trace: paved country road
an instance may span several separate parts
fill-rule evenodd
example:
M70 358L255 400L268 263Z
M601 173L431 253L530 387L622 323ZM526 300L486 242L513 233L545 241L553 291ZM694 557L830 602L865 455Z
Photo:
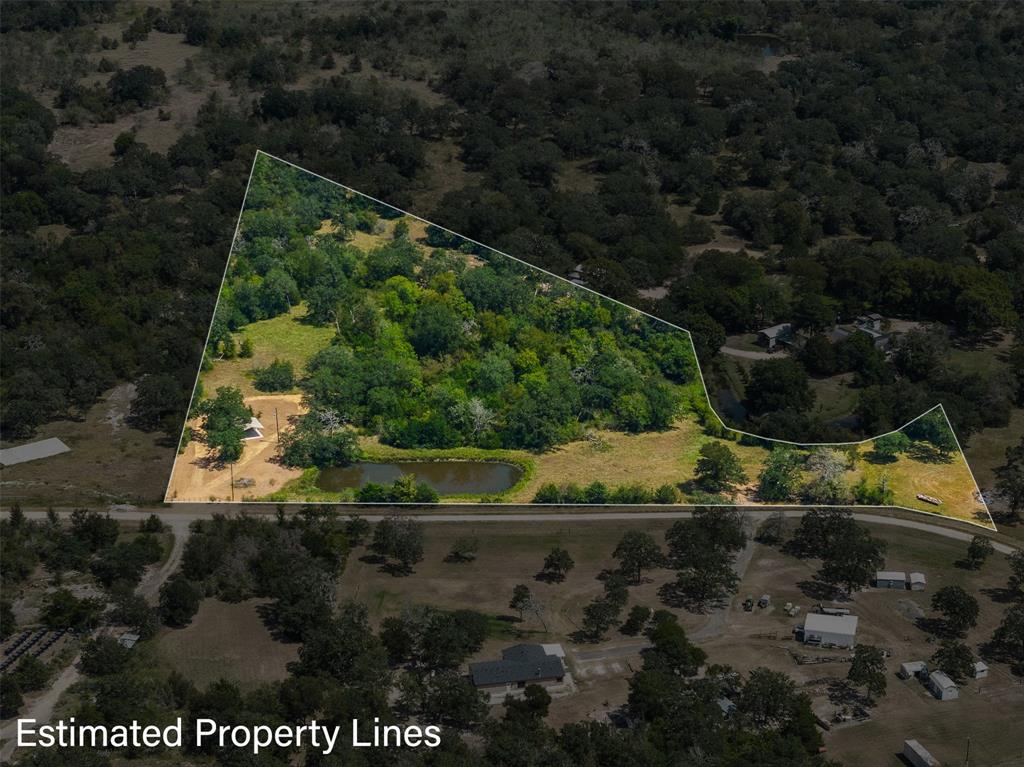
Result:
M463 522L563 522L648 520L655 519L689 519L693 511L683 510L645 511L522 513L453 513L449 512L416 514L417 521L450 523ZM181 504L169 508L139 509L111 512L112 517L128 521L139 521L155 514L176 531L181 530L185 535L175 535L175 541L181 540L183 546L188 525L194 521L210 519L215 515L229 515L243 510L224 504ZM858 522L902 527L961 541L969 542L975 534L987 535L989 531L979 526L970 531L920 519L911 519L858 512L852 515ZM361 513L354 506L350 513L357 514L370 522L377 522L389 515L384 513ZM1003 554L1010 554L1022 547L993 540L994 549ZM792 509L781 512L788 518L800 518L807 510ZM44 518L47 512L40 510L23 510L28 518ZM265 505L257 513L250 507L244 509L246 513L273 514L273 506ZM743 509L744 513L761 514L773 510ZM397 507L393 507L395 511L402 511Z

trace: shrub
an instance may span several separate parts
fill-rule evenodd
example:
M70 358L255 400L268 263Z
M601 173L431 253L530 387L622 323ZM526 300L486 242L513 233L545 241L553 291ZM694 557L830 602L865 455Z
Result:
M274 392L287 391L293 388L295 384L294 368L291 362L275 360L267 366L253 369L253 384L257 390L267 392ZM243 340L243 351L245 342Z

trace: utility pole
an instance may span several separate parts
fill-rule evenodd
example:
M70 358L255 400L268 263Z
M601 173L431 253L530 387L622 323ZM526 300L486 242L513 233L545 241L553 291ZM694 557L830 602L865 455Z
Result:
M965 767L969 767L970 763L970 751L971 739L969 735L967 738L967 746L965 760Z
M275 418L275 424L277 443L279 446L280 442L280 431L278 415L278 408L276 407L274 408Z
M230 498L233 503L234 500L234 490L233 467L233 462L229 462L230 478Z

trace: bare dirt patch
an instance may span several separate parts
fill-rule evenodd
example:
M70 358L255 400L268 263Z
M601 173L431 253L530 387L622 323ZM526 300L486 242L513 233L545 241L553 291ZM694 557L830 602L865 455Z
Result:
M301 470L287 468L278 462L278 427L283 432L289 427L290 421L304 412L299 394L282 394L247 397L245 401L263 425L263 438L245 441L241 459L231 467L216 463L205 444L195 439L188 444L175 463L165 499L169 501L230 501L232 497L231 477L233 473L236 485L233 494L235 500L260 497L273 492L287 482L300 476ZM189 424L196 430L200 425L197 420Z

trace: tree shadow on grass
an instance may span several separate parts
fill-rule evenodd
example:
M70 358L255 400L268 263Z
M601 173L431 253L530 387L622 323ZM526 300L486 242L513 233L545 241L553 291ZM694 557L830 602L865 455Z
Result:
M414 571L413 567L399 562L386 561L378 568L380 572L396 577L406 577L412 575Z
M274 601L256 605L256 611L258 616L272 638L276 641L285 644L298 644L301 640L286 633L281 627L278 618Z
M980 592L994 602L1001 604L1009 604L1016 603L1019 599L1019 591L1005 587L989 587L980 589Z
M696 614L707 614L718 608L726 607L728 600L727 596L719 595L708 598L702 598L690 594L676 584L669 582L659 587L658 592L659 599L667 606L679 609L684 609L688 612Z
M948 464L952 462L952 455L941 451L929 443L923 442L916 442L907 450L907 455L913 460L924 463L937 464Z
M880 453L874 450L872 450L864 455L865 460L870 463L876 465L889 465L897 462L898 458L894 455Z
M796 584L804 595L810 599L819 600L832 600L837 598L838 594L837 590L831 585L817 580L804 580Z
M955 631L951 627L945 619L938 617L930 617L927 616L918 618L914 621L915 625L922 631L940 639L957 639L960 635Z

